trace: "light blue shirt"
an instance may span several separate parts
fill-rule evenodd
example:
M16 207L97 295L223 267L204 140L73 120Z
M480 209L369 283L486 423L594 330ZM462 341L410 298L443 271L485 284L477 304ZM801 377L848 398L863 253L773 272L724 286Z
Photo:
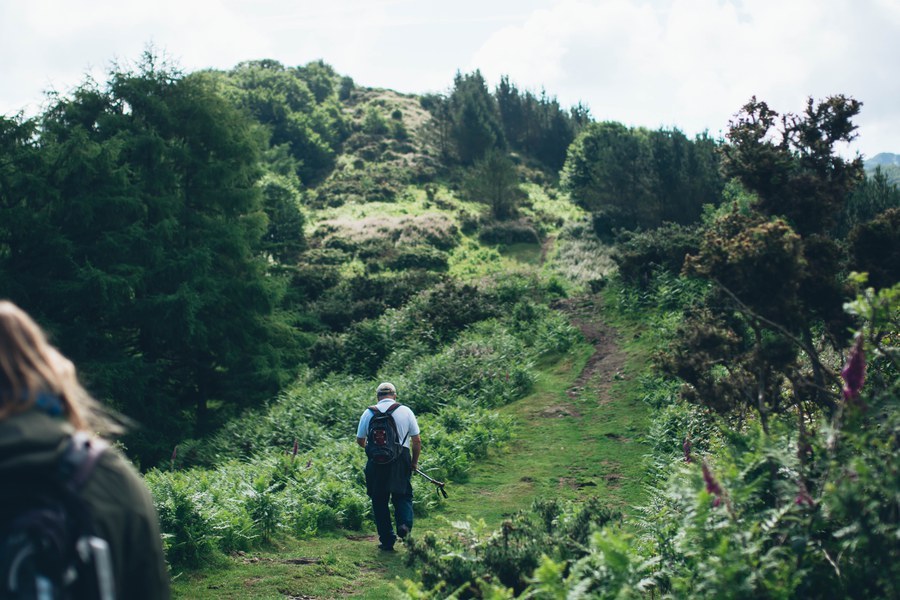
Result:
M411 409L403 404L392 413L396 425L399 438L403 443L404 447L410 448L410 438L420 434L419 427L415 416ZM367 408L362 415L360 419L357 431L357 438L366 438L369 423L373 415L371 411ZM377 407L379 411L383 413L397 400L386 398L378 402Z

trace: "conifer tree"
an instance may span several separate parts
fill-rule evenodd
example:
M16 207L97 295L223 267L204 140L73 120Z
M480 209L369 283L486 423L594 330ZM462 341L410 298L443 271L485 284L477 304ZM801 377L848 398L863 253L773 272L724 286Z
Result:
M459 161L466 165L470 165L493 149L505 149L506 144L495 101L488 90L486 83L479 70L465 76L457 72L454 82L454 88L449 100L449 110L452 124L451 133Z

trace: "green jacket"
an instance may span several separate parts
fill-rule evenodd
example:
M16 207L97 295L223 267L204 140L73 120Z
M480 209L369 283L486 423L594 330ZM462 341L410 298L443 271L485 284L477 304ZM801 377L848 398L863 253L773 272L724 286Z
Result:
M109 448L101 456L90 477L81 490L81 495L91 512L96 534L107 541L111 550L118 600L170 598L169 577L163 551L157 515L149 491L132 465L115 449ZM65 448L73 429L68 423L38 410L32 410L0 421L0 481L10 482L17 472L28 477L38 476L54 477L58 458Z

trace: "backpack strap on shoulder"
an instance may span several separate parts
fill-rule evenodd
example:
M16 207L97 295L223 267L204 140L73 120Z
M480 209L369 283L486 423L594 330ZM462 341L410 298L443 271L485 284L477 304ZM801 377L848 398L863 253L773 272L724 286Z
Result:
M400 403L394 402L385 412L385 414L392 414L395 410L401 406L401 404Z
M377 415L381 413L380 412L377 407L377 405L373 405L368 407L368 408L373 414Z
M62 480L71 491L77 491L84 485L92 473L100 457L109 446L105 440L94 438L87 433L79 430L73 434L65 451L61 458L59 467Z

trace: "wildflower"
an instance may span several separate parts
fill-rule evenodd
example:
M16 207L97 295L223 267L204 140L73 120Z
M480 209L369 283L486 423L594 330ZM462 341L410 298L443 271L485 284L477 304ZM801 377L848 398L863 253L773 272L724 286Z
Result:
M859 396L865 380L866 368L865 355L863 345L863 337L858 335L854 346L851 350L848 360L841 372L841 376L844 380L845 384L843 390L844 399L848 402L852 402L860 406L864 406L862 402L854 402Z
M174 466L177 455L178 445L176 444L171 455L170 462L170 470L174 470Z
M293 462L297 455L299 446L297 438L294 439L294 440L292 452L292 462Z
M706 492L714 496L713 505L715 508L721 504L721 498L723 494L723 490L712 474L706 462L703 460L702 469L703 476L706 486Z
M692 462L691 454L691 450L692 444L688 435L684 441L682 448L684 453L684 460L687 464Z
M804 483L802 481L799 483L799 487L797 495L795 498L795 504L800 505L806 504L811 507L815 506L815 502L809 493Z

